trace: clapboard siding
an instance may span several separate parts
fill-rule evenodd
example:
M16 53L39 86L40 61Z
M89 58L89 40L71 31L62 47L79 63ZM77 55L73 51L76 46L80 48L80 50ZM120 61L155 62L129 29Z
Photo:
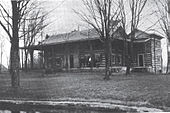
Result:
M152 49L151 50L152 58L151 62L152 60L152 66L154 71L158 71L161 70L161 66L162 60L161 62L162 58L161 60L162 56L161 44L160 40L154 39L151 40L151 45Z

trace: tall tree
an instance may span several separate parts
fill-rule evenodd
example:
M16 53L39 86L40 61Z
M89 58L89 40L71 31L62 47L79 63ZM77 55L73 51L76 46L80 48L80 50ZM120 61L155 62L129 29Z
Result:
M154 0L155 3L157 7L155 11L155 15L157 16L159 21L159 25L164 34L163 34L167 39L167 53L169 52L168 47L169 47L170 37L170 33L169 29L170 23L168 12L169 10L168 5L168 1L170 4L169 0ZM168 53L167 64L166 74L167 73L169 72L169 67L170 63L169 59L170 57Z
M0 26L2 27L9 37L11 45L10 54L10 67L11 79L11 83L12 87L18 88L20 85L19 68L20 65L19 60L19 31L20 25L22 18L25 14L25 11L30 0L24 1L26 0L11 0L12 10L11 8L12 14L12 16L10 16L10 14L4 6L0 2L0 12L2 19L0 21ZM5 24L3 23L4 21L5 23Z
M133 44L135 36L135 30L137 29L142 18L141 17L143 11L145 7L148 0L129 0L125 1L123 0L119 0L119 3L121 11L121 20L122 26L124 30L123 32L125 32L122 34L126 34L127 33L127 29L128 29L126 25L129 24L130 26L130 52L128 56L125 58L129 58L125 60L127 61L127 67L126 74L130 74L130 69L133 65L134 58L132 57L134 56L133 49ZM125 9L125 5L127 8L127 4L129 4L129 8L130 8L129 10ZM127 36L125 35L123 36L127 38ZM130 18L126 17L129 16Z
M94 28L99 35L99 39L104 43L105 64L105 75L104 79L108 80L111 73L111 62L112 48L111 44L112 40L112 38L116 30L117 26L119 22L120 8L119 10L118 2L114 0L82 0L84 4L85 8L88 11L81 11L79 12L75 11L81 18L84 21L88 24L93 28Z

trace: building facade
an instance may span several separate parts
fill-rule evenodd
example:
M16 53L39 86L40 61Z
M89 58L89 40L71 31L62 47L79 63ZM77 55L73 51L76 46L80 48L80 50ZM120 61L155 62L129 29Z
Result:
M93 30L85 30L83 31L74 31L69 33L61 34L50 36L42 42L35 48L40 47L44 54L44 66L46 70L54 71L65 70L80 69L91 68L100 69L105 67L104 44L100 39L98 34ZM154 34L148 34L142 31L136 29L135 33L135 37L133 41L133 50L134 54L133 59L133 69L135 70L139 70L144 69L145 71L154 72L158 72L161 70L162 60L161 45L161 41L159 41L163 38L159 36ZM112 39L111 46L112 44L112 58L111 63L113 68L121 68L126 67L128 54L129 52L129 45L130 41L129 38L125 40L118 31L118 33Z

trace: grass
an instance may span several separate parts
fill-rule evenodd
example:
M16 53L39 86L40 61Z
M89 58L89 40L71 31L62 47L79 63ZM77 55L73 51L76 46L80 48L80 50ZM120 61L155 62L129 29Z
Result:
M139 74L135 73L129 76L119 75L111 76L111 80L107 81L103 80L103 74L101 73L61 73L45 75L39 72L33 72L23 73L20 74L21 78L21 88L17 90L12 89L10 86L10 78L9 74L0 74L0 99L18 99L41 100L56 100L60 98L68 98L91 99L111 100L134 101L149 102L152 104L158 106L162 106L166 103L167 99L168 92L170 92L170 75L159 75Z

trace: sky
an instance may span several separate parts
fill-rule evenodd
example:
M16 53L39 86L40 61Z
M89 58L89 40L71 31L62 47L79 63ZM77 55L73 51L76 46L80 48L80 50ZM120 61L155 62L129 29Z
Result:
M75 14L74 10L82 8L81 7L81 0L58 0L60 1L56 0L50 0L50 2L43 7L47 10L48 13L48 10L54 9L56 9L52 11L49 16L49 20L53 23L51 24L47 27L46 32L50 34L54 34L66 32L69 32L73 30L78 28L78 24L79 26L81 25L81 21L77 14Z
M48 12L50 11L46 21L50 23L50 25L45 28L44 32L44 36L47 34L51 35L61 33L69 32L79 28L80 30L82 29L86 29L86 24L82 22L82 21L79 17L74 11L75 10L77 11L82 10L83 5L81 0L42 0L44 1L40 0L42 2L41 6L44 10L44 11ZM144 31L151 32L155 32L151 30L148 30L148 27L152 26L155 22L156 21L156 17L153 15L151 15L152 11L155 7L151 1L153 0L148 0L149 2L147 5L145 10L143 11L142 20L139 26L139 29ZM4 50L3 57L3 62L2 62L6 67L9 57L8 58L9 54L10 46L9 40L5 34L1 32L0 33L0 37L6 37L0 40L3 40L4 45L3 52ZM159 32L160 30L158 26L156 26L152 28L155 29L157 29ZM8 0L0 0L0 2L6 2L10 0ZM163 45L163 49L165 45L165 41L163 41L162 43ZM9 7L10 5L11 4L6 3L7 5L5 6ZM166 50L164 49L163 52L164 50L164 54L166 54ZM127 10L128 10L128 5L126 6ZM1 29L0 29L1 31L3 30Z
M50 19L53 23L47 27L46 32L48 32L50 34L55 34L65 32L69 32L75 29L78 29L78 26L80 29L84 29L85 22L84 24L79 17L73 10L79 11L80 9L81 11L83 6L81 0L64 0L64 2L61 1L63 0L50 0L50 2L48 1L45 2L46 5L44 7L45 10L50 10L55 8L56 9L51 12L49 16ZM154 8L153 5L151 7L151 3L148 3L145 10L143 12L142 20L140 25L139 26L140 29L144 30L144 31L154 23L155 18L156 17L149 14L153 13L149 11ZM127 10L129 10L128 7L128 3L127 6ZM147 0L150 1L152 0Z

